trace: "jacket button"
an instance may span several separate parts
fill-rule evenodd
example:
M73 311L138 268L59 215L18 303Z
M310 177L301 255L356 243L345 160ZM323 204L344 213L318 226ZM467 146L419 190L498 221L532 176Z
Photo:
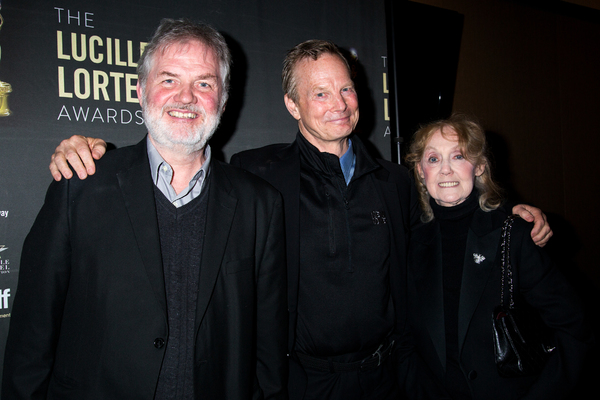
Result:
M163 347L165 343L164 339L160 338L156 338L154 341L154 347L158 349L159 349Z
M468 373L468 377L470 380L474 380L476 379L478 375L476 371L473 370Z

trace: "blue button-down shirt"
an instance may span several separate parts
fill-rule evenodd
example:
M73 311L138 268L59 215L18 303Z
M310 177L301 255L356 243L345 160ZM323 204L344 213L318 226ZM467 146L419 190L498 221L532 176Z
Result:
M349 184L354 173L356 162L356 157L354 151L352 147L352 141L348 138L349 145L348 149L340 159L340 165L347 185Z
M147 150L153 182L171 203L176 207L180 207L190 202L200 194L202 190L209 173L209 168L211 157L211 150L209 145L206 145L204 152L206 159L200 169L189 182L188 188L177 194L171 184L173 176L173 169L163 158L153 144L148 136L147 139Z

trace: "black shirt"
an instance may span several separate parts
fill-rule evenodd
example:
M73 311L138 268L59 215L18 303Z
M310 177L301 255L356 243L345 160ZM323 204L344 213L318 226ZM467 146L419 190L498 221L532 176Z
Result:
M363 358L374 351L394 327L394 315L389 286L390 230L384 208L384 202L378 196L372 172L380 166L368 156L364 147L357 138L352 139L357 161L351 182L346 185L338 157L332 154L320 152L299 134L297 140L300 151L301 179L300 202L300 263L297 336L295 350L307 354L320 357L330 357L341 356L335 360L348 362Z
M446 369L445 382L446 390L451 394L453 399L471 399L470 390L459 361L458 324L458 315L467 237L473 214L479 207L479 195L475 189L464 202L456 206L448 207L438 206L432 198L430 202L436 220L440 227L442 242L443 294L446 349Z

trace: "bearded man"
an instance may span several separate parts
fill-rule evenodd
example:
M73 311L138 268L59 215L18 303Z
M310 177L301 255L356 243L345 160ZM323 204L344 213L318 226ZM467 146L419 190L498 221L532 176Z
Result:
M100 172L87 180L71 179L51 184L46 200L24 244L19 280L5 356L2 399L21 399L271 399L288 398L285 387L287 330L285 246L281 195L262 180L242 170L214 160L207 142L217 127L226 102L231 55L222 36L211 27L185 21L163 20L139 62L137 90L149 135L137 145L116 150L99 161Z

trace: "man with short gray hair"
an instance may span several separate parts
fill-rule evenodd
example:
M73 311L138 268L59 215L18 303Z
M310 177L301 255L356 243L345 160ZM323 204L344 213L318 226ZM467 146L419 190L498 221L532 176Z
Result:
M229 77L230 53L222 36L210 26L182 20L163 20L140 60L137 90L149 135L136 145L116 150L99 161L99 172L85 181L76 179L52 183L44 204L24 244L18 286L6 348L2 392L2 399L140 399L151 400L236 399L287 399L285 380L287 373L286 344L287 335L286 280L282 201L276 190L252 174L213 159L207 143L217 127L226 102Z

